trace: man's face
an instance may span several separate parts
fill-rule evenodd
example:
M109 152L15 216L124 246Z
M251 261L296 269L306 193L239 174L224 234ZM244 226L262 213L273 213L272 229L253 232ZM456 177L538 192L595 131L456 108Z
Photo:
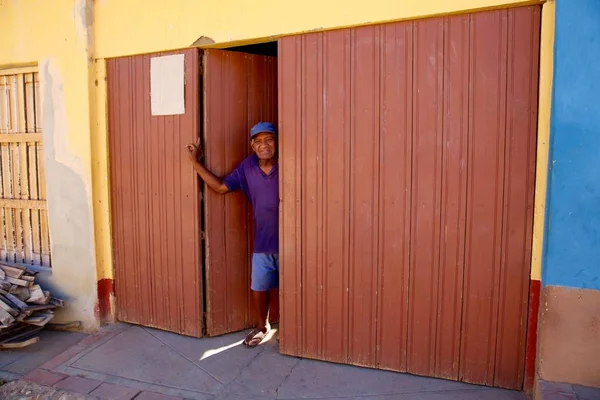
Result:
M275 134L269 133L260 133L253 137L251 141L251 145L254 152L255 152L259 159L268 160L274 157L276 153L276 147L277 143Z

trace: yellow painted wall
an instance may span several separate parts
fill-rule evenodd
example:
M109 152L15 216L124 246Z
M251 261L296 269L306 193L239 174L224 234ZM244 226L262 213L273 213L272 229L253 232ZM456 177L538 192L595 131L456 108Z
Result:
M93 56L93 2L89 0L2 0L0 4L0 67L36 62L39 68L42 100L44 147L53 274L45 278L53 291L67 301L67 308L59 316L59 320L80 320L89 331L98 325L95 315L96 299L96 270L91 201L92 197L90 131L90 121L95 118L92 106L93 99L91 88L95 79L91 61Z
M96 53L98 58L104 58L186 47L191 46L201 35L210 38L217 43L239 42L288 34L380 22L415 18L419 17L509 6L539 3L543 0L348 0L344 1L322 0L287 1L277 0L222 0L216 1L194 0L149 1L145 0L96 0Z
M0 67L37 62L41 73L44 62L59 75L64 89L65 102L64 106L67 116L81 115L85 118L68 118L69 127L65 151L85 158L80 161L89 166L89 138L77 132L89 132L89 107L87 87L77 90L81 83L88 80L87 48L86 27L81 15L76 10L76 3L86 3L72 0L54 0L41 2L33 0L23 1L0 1Z

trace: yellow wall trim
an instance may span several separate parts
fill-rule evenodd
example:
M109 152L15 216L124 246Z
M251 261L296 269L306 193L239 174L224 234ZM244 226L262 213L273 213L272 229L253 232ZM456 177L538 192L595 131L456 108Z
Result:
M549 146L552 90L555 26L555 0L550 0L543 5L542 12L540 50L539 89L538 112L538 129L536 171L535 190L534 217L531 270L531 280L541 280L542 257L545 221L546 195L547 189Z
M110 200L108 154L108 126L107 101L106 62L102 59L95 61L95 88L96 122L91 128L92 158L93 206L97 272L97 280L113 279L112 252L110 214Z

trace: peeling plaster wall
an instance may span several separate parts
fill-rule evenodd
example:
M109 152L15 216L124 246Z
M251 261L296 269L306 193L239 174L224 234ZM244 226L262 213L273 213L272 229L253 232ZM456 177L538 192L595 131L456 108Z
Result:
M58 0L41 2L34 0L13 0L0 2L0 24L2 31L0 38L0 66L38 62L42 100L44 146L51 246L53 270L52 275L44 277L51 289L66 300L68 305L64 311L58 314L56 322L80 320L86 330L91 330L98 326L96 315L97 300L96 285L96 271L92 211L90 122L94 117L94 110L92 85L95 76L93 66L93 0Z

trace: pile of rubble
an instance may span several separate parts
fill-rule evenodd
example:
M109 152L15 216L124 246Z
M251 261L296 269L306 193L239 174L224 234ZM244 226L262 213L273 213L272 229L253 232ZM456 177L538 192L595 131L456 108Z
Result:
M25 266L0 262L0 349L20 348L36 343L39 339L36 335L54 316L54 308L63 307L63 301L53 297L49 291L42 290L39 284L36 284L36 276L38 272Z

